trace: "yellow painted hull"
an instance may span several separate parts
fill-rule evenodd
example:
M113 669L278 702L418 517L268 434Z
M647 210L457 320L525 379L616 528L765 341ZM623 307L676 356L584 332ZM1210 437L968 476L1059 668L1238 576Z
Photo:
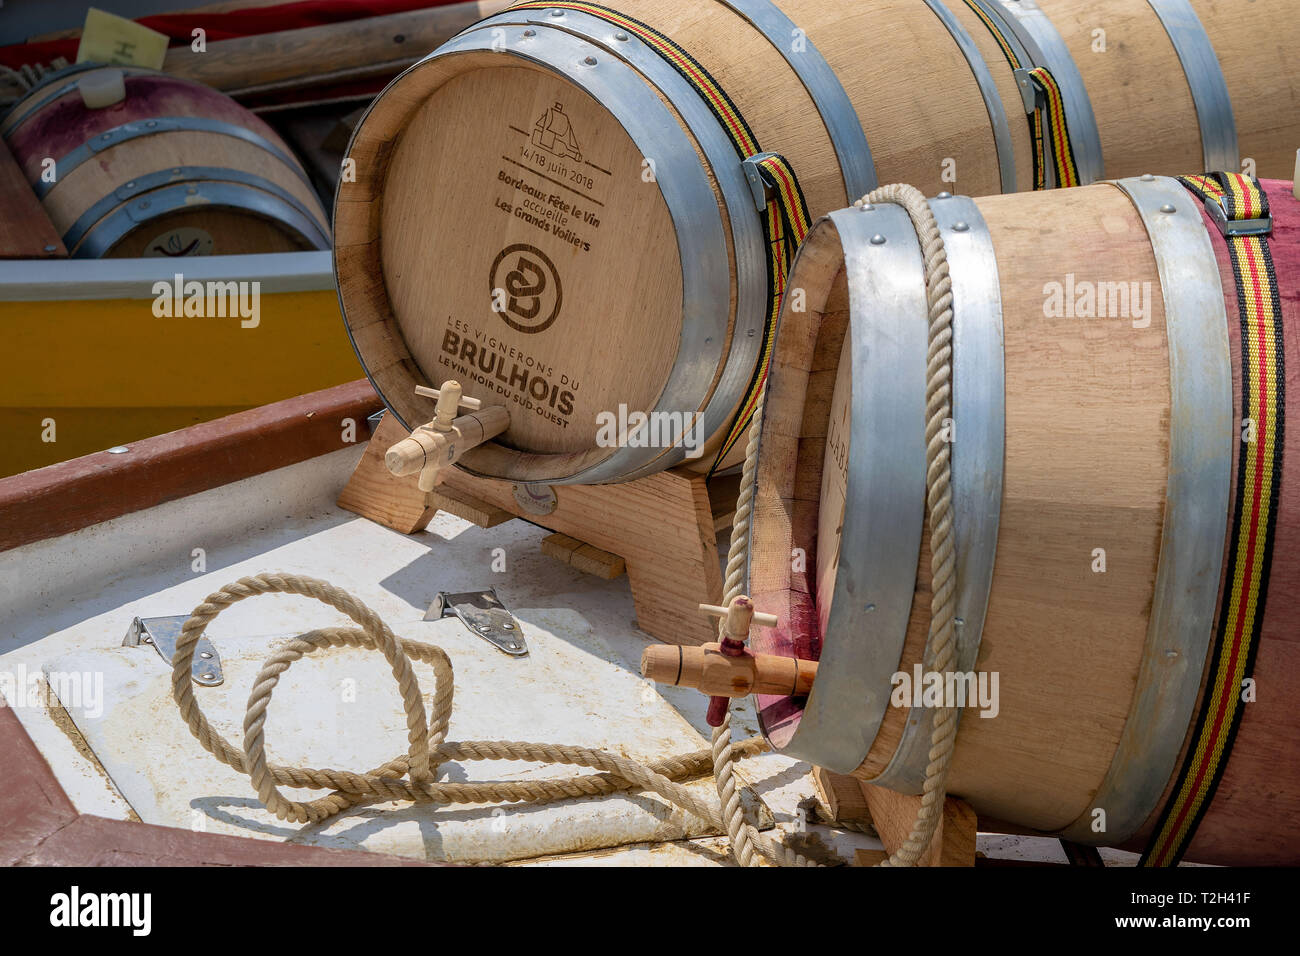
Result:
M6 476L364 377L343 325L333 288L261 292L257 327L243 328L238 317L155 317L153 299L142 297L5 300L0 286L0 476Z

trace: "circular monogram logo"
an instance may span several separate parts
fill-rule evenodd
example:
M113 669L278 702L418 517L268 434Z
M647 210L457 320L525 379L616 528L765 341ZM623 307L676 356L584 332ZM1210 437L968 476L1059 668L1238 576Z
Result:
M491 269L490 282L494 309L509 326L521 332L530 334L542 332L551 326L558 316L562 302L562 286L555 266L542 251L529 244L520 243L507 246L496 258Z

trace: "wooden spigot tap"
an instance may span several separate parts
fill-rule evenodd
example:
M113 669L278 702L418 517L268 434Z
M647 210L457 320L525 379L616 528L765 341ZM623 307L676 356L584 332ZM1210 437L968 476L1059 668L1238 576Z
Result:
M733 698L756 694L791 696L805 696L810 693L817 670L817 663L813 661L751 652L736 656L724 654L719 643L711 643L700 646L652 645L644 649L641 661L641 675L658 683L694 688L710 696Z
M505 431L510 425L509 411L503 406L484 406L479 400L463 396L461 384L449 380L438 390L417 385L416 394L437 399L434 419L412 431L411 436L393 445L385 454L385 465L393 475L400 477L418 473L418 487L425 492L431 491L439 481L441 469L454 464L463 454ZM456 416L461 407L469 409L469 414Z
M759 659L746 648L752 626L773 627L778 623L774 615L757 613L748 597L739 595L726 607L704 604L699 605L699 611L723 621L720 642L693 649L648 648L642 659L642 671L645 676L685 686L695 686L711 696L707 719L710 726L719 727L725 719L731 696L744 696L760 686L786 687L788 683L791 690L780 689L777 693L791 692L799 683L798 667L793 675L788 674L788 666L780 663L781 659L764 654L761 671ZM811 687L811 676L805 675L806 683Z

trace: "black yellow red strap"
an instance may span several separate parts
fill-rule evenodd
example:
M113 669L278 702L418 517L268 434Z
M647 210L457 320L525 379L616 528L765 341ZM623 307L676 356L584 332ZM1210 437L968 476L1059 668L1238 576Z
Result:
M732 141L741 162L752 159L764 182L768 198L763 216L768 255L769 312L766 318L760 361L745 392L745 396L712 467L714 471L747 430L768 375L775 329L789 268L795 251L811 228L811 218L797 178L789 163L777 154L764 154L756 136L731 98L709 72L694 57L668 37L636 19L602 5L575 0L518 3L512 10L572 10L603 19L638 37L672 65L700 94Z
M1069 187L1081 184L1078 168L1068 130L1063 97L1058 83L1047 68L1039 67L1026 70L1044 99L1044 108L1028 114L1034 157L1034 189L1039 190L1048 188L1047 173L1050 158L1058 187ZM975 0L965 0L966 4L993 35L1013 71L1018 71L1026 68L998 25Z
M1140 865L1154 867L1177 865L1186 851L1222 777L1244 711L1243 682L1251 676L1265 608L1279 499L1284 441L1284 360L1281 303L1267 235L1232 235L1225 229L1237 290L1241 334L1243 438L1239 455L1226 581L1218 620L1210 674L1185 760ZM1208 205L1217 205L1227 223L1268 219L1268 199L1255 179L1232 172L1182 178L1180 182Z

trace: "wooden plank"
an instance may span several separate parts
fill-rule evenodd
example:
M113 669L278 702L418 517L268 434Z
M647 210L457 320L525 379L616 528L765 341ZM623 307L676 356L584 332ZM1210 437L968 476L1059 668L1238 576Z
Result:
M424 529L438 510L421 496L410 494L412 482L392 476L384 464L384 455L391 444L407 436L405 430L391 415L384 415L353 475L337 500L337 506L404 534L410 534Z
M815 767L812 775L815 787L821 801L830 813L834 821L871 822L871 816L860 780L853 777L834 773L821 767Z
M615 579L626 573L625 560L617 555L594 547L567 535L555 533L542 540L541 548L542 552L579 570L605 580Z
M639 626L645 632L668 643L695 644L716 640L716 624L695 611L699 603L716 603L721 599L722 577L705 478L672 470L618 485L553 487L558 502L552 514L541 516L524 513L515 499L511 482L477 478L455 468L446 473L445 486L468 492L550 530L557 531L625 559Z
M453 492L448 489L436 488L425 497L432 512L444 511L481 528L490 528L516 518L513 514L462 490ZM392 479L410 484L411 479Z
M0 140L0 259L66 258L68 253L54 226L5 143Z
M479 0L447 6L367 18L302 29L288 30L208 43L206 53L195 53L188 44L169 49L163 69L169 74L194 80L235 95L243 89L293 81L310 81L317 74L385 63L394 73L421 58L469 25L508 6L507 0Z
M875 867L888 858L889 854L883 850L865 849L856 849L855 852L853 865L860 867Z
M5 769L0 775L0 818L5 822L0 828L0 866L10 867L22 859L50 833L74 820L78 813L57 782L49 765L26 733L16 713L9 704L0 704L0 765Z
M553 487L557 507L547 516L525 512L515 497L513 483L477 477L456 468L445 469L435 493L450 513L468 500L486 514L489 509L517 517L569 537L575 544L562 546L554 541L548 550L580 568L604 577L613 575L621 558L631 585L639 628L660 640L677 644L698 644L716 640L716 625L695 610L700 603L716 603L721 599L722 578L708 488L704 477L672 471L617 485ZM385 416L367 453L349 485L340 501L342 506L388 525L382 514L414 514L427 500L412 478L391 486L369 473L382 465L382 453L406 435L393 416ZM390 492L402 498L402 504L387 499L375 506L358 500L352 493L362 497L374 488L383 500Z
M24 865L41 866L289 866L298 865L351 867L443 865L353 850L304 846L266 840L204 833L82 814L68 825L52 834L22 860Z
M358 440L364 439L364 419L382 406L368 381L359 380L133 443L125 455L101 452L0 480L0 551L62 535L94 524L352 446L345 439L344 419L353 419Z
M943 815L929 848L918 862L917 866L974 866L977 820L975 812L965 802L949 796L945 801ZM892 853L905 842L913 827L922 797L907 795L862 783L861 787L874 825L886 849Z

